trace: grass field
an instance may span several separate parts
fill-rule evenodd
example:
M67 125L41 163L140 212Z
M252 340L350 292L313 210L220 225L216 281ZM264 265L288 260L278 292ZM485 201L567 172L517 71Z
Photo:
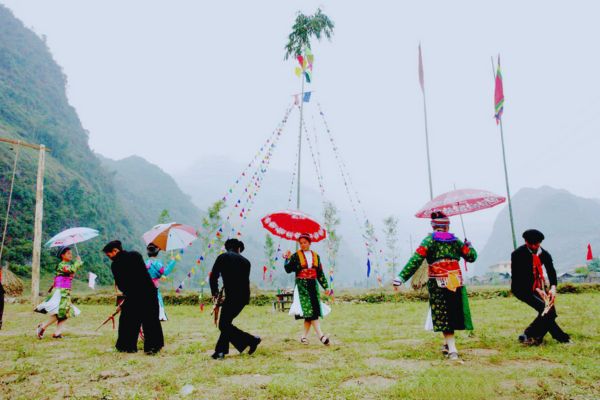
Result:
M69 321L65 340L50 339L53 327L44 340L35 339L34 328L45 316L33 313L28 305L7 305L4 328L0 332L0 399L126 399L177 398L200 399L281 399L285 398L326 399L398 398L411 399L600 399L600 293L560 295L558 299L559 322L573 337L575 344L559 345L550 338L540 348L526 348L516 343L516 337L534 317L534 312L513 298L476 299L471 302L476 329L472 334L460 333L458 342L465 364L459 365L446 362L439 353L440 337L422 330L426 309L425 302L407 302L395 304L333 304L333 313L323 321L324 330L331 335L333 344L327 349L313 335L307 347L298 342L301 325L286 314L272 312L270 307L248 307L236 322L238 326L262 337L263 343L254 356L233 354L223 361L215 361L209 358L218 333L208 312L200 313L199 308L188 306L167 306L170 320L163 324L167 346L158 356L119 354L112 351L116 335L108 326L97 332L93 330L113 309L108 306L80 306L83 315ZM181 392L184 385L193 385L194 391L186 396Z

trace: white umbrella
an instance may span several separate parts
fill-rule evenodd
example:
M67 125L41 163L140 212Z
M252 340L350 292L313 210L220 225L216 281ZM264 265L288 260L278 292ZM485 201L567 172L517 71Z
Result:
M184 248L188 246L197 239L197 235L196 231L193 227L173 222L171 223L157 225L143 235L143 239L147 245L153 243L161 249L166 251L171 250L175 250Z
M49 240L46 244L47 247L62 247L74 245L78 254L77 243L83 242L89 240L98 236L99 232L95 229L83 227L74 227L66 230L56 235Z

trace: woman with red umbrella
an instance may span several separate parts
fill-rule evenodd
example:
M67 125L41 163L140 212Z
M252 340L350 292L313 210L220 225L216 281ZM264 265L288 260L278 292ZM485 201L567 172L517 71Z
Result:
M311 235L304 233L299 236L298 242L300 250L293 254L289 250L284 254L285 264L285 269L287 273L295 273L296 277L295 281L294 298L293 303L290 309L290 315L294 315L296 319L304 319L304 330L301 339L301 344L308 344L307 336L312 326L320 341L326 346L330 344L330 340L321 330L319 320L330 312L330 308L321 302L317 282L329 293L327 280L324 273L319 255L310 249L312 240Z
M467 295L463 282L463 278L460 268L459 261L462 257L468 262L474 262L478 254L468 241L463 242L449 232L450 220L443 212L432 212L431 217L431 224L434 231L426 237L398 276L394 281L394 286L399 286L412 277L426 259L429 265L427 287L428 286L431 317L431 322L434 331L443 333L445 343L442 352L447 355L449 360L460 361L455 343L454 331L459 330L473 330Z

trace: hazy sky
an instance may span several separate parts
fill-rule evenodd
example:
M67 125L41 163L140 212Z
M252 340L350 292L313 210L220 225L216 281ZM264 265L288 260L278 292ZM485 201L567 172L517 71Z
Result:
M97 152L115 159L137 154L173 173L181 172L203 157L217 155L247 162L280 119L300 83L293 73L294 61L283 62L283 47L297 11L312 12L319 6L337 23L333 41L314 45L315 63L313 90L326 111L332 129L367 209L376 220L391 213L399 215L407 232L417 226L427 231L427 224L415 222L412 213L428 200L423 130L423 104L417 77L417 47L420 40L423 46L435 193L451 190L453 184L505 193L499 133L493 118L493 83L490 56L501 53L506 97L504 122L510 175L514 193L521 187L549 185L587 197L600 197L600 178L596 170L600 138L600 56L598 50L600 8L594 2L516 1L433 1L411 2L383 1L232 1L0 0L37 33L46 35L53 54L68 76L70 99L90 133L91 146ZM292 118L273 163L277 169L292 170L297 119ZM485 242L495 211L466 217L468 225L480 242ZM333 162L323 161L326 179L335 199L344 200ZM306 152L306 183L316 185L309 156ZM312 103L306 107L309 120L316 114ZM332 158L331 153L323 150L323 157Z

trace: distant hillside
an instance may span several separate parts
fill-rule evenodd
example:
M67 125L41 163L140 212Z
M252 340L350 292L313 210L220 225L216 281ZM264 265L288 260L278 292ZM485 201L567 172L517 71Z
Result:
M600 204L597 200L578 197L566 191L545 186L537 189L528 188L520 190L513 198L513 207L518 240L518 246L523 243L521 235L524 230L534 228L541 230L547 238L542 245L552 254L556 267L563 270L585 263L586 250L587 244L591 243L594 248L600 248ZM480 256L479 263L483 272L492 264L509 259L512 248L507 207L499 215L495 222L491 236Z
M44 228L44 240L63 229L74 226L90 226L100 230L103 235L92 244L80 246L86 261L86 268L93 268L103 282L111 281L109 269L99 266L105 263L99 251L100 244L109 237L119 237L128 242L132 225L117 203L111 176L106 173L88 146L88 134L83 127L74 108L69 104L66 93L67 80L61 69L54 60L44 41L26 27L5 7L0 4L0 136L44 144L52 150L48 155L45 181ZM13 198L13 204L4 258L14 266L29 264L32 250L35 180L37 165L37 155L34 151L22 149ZM14 151L7 144L0 144L0 210L6 209ZM57 260L45 251L41 266L45 269L52 268Z
M138 156L133 156L117 161L101 157L102 165L113 174L117 200L132 222L135 236L139 237L157 223L158 218L162 210L167 209L172 221L199 227L204 214L191 201L190 197L183 193L173 178L157 166Z

